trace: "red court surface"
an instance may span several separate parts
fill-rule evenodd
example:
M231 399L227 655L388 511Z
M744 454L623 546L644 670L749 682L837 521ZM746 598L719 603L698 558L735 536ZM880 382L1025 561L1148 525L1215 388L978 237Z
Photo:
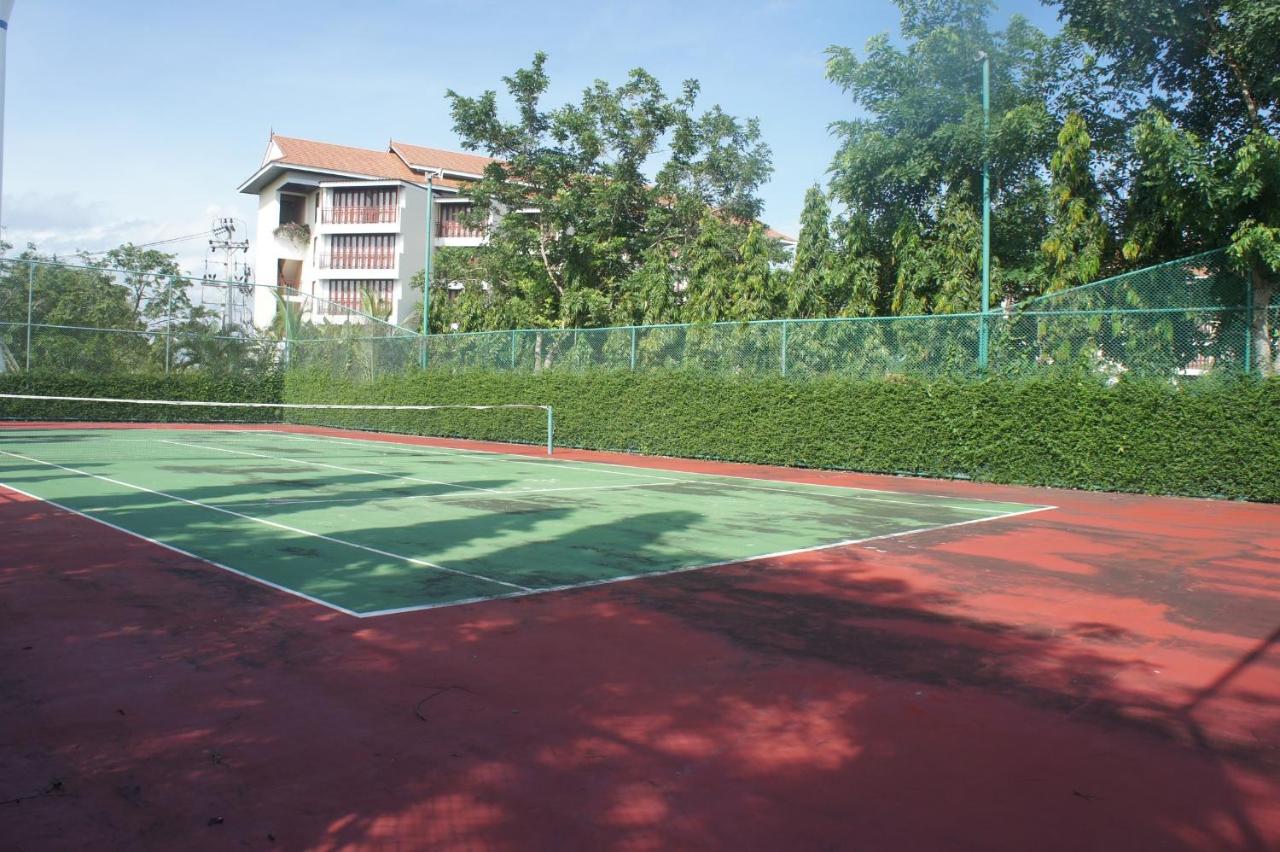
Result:
M1057 491L564 451L564 458L1054 505L1054 511L799 555L553 594L366 619L342 615L14 493L0 495L0 849L858 850L1263 850L1280 848L1280 506Z

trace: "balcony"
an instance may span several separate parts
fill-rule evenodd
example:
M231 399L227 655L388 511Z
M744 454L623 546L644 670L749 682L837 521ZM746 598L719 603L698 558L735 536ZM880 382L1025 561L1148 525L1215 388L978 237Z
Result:
M484 227L467 227L464 223L454 220L441 220L435 226L435 236L439 238L483 238L486 234Z
M399 206L378 206L361 205L357 206L334 206L321 209L321 223L326 224L352 225L359 224L384 224L395 223L399 221Z
M339 252L320 255L318 266L324 269L394 269L396 265L396 255L394 251L379 251L377 252Z

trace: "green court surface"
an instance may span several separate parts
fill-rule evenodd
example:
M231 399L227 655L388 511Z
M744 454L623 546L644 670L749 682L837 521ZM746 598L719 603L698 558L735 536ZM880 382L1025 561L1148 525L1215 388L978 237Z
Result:
M0 484L350 614L366 616L609 582L1005 517L1045 507L660 470L282 431L223 429L92 429L7 429L0 431Z

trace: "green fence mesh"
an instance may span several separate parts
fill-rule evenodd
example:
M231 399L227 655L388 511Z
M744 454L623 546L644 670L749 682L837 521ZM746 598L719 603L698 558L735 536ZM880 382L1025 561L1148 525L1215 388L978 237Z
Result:
M192 370L250 373L279 368L307 369L357 381L413 370L614 370L687 369L751 375L815 376L833 374L854 376L1022 374L1058 368L1084 369L1110 375L1194 376L1213 370L1248 370L1252 361L1250 281L1231 270L1221 249L1005 306L987 315L970 314L571 329L531 329L424 336L349 307L292 290L25 260L0 260L0 371L67 371L166 372ZM266 327L254 327L247 307L256 299L275 308ZM1271 339L1279 349L1280 304L1269 309Z

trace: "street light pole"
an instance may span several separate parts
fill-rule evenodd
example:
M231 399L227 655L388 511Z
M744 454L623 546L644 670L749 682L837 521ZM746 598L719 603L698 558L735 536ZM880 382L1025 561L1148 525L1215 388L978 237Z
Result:
M990 168L988 147L990 107L990 57L985 51L980 54L982 65L983 144L982 206L983 204L981 308L979 335L979 364L981 369L986 370L989 362L989 330L988 326L990 298L990 229L991 225L990 184Z
M4 113L5 67L7 59L7 34L9 22L14 4L14 0L0 0L0 191L2 191L3 173L3 145Z
M422 307L422 347L421 366L425 370L429 363L428 348L430 300L430 288L432 273L433 247L434 180L442 172L429 170L426 174L426 242Z

